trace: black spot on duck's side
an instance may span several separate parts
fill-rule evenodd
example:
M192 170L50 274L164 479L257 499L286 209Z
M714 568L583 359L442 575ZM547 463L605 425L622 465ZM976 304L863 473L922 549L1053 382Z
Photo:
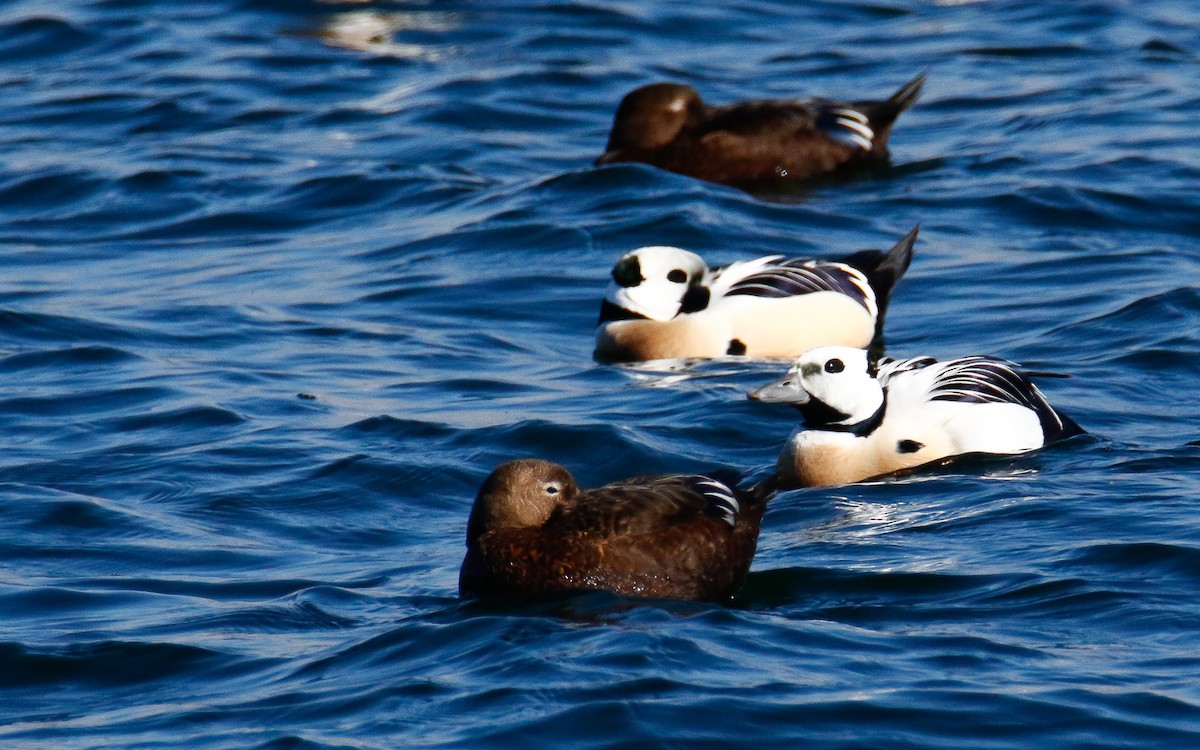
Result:
M901 454L910 454L918 452L925 445L917 441L909 439L904 439L897 442L897 452Z
M745 355L747 350L745 343L737 339L732 339L729 343L726 353L727 355L738 356Z

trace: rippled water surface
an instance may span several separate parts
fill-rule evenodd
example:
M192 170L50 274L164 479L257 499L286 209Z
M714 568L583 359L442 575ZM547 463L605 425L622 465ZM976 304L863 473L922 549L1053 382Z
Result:
M930 2L211 2L12 2L0 6L0 430L0 746L13 747L205 748L588 747L1023 748L1200 747L1200 188L1200 154L1192 133L1200 111L1200 12L1191 0ZM591 359L594 320L613 259L640 244L682 244L718 263L770 251L831 257L891 243L919 222L916 259L892 301L886 343L894 355L991 353L1075 377L1043 382L1049 397L1092 435L1018 460L973 460L921 476L779 495L768 512L754 570L733 608L582 595L514 607L459 603L455 588L466 516L477 485L497 462L528 454L561 461L587 486L638 473L735 467L757 476L768 470L797 416L744 398L745 391L780 374L783 364L718 362L670 372L598 366ZM691 82L712 102L811 94L881 97L926 70L925 94L895 129L891 169L783 195L756 196L637 165L591 169L622 93L656 79Z

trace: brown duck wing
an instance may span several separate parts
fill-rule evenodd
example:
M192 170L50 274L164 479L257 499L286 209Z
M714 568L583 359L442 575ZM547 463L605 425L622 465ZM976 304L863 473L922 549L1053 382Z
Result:
M821 100L804 101L773 101L755 102L716 109L697 135L693 164L696 176L720 182L740 183L782 178L803 179L830 172L857 158L873 157L873 132L866 123L866 116L842 105Z
M845 148L847 154L872 152L878 150L876 126L868 113L861 110L858 105L818 98L804 100L751 102L715 109L703 129L702 136L706 138L727 139L732 137L752 139L761 147L774 143L794 149L809 141L830 147L835 145Z
M602 538L652 533L703 514L707 505L707 498L695 488L696 482L694 477L671 476L667 477L640 477L581 492L572 504L559 510L547 522L545 529L548 533L566 534L580 532Z
M708 117L696 134L702 136L718 133L726 133L746 137L773 135L815 130L818 111L801 101L766 100L741 103L712 108Z

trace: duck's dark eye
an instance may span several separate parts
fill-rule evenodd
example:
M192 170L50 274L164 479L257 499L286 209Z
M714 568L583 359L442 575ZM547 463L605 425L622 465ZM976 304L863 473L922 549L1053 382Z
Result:
M845 368L844 364L839 358L834 358L827 361L824 365L825 372L832 374L842 372Z
M687 276L686 272L680 269L673 269L667 275L667 279L672 282L677 283L683 283L687 281Z
M557 494L562 490L559 484L555 482L547 483L544 487L545 493L552 496Z

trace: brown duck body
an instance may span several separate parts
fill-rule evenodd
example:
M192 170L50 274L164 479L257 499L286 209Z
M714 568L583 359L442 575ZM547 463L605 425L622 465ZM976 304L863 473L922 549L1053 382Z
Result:
M618 108L605 152L595 161L597 165L624 162L640 162L707 181L746 187L764 183L800 181L844 170L886 163L889 156L887 144L895 119L916 100L925 78L919 75L886 100L845 102L820 99L754 101L714 107L704 103L693 88L678 84L654 84L637 89L625 96Z
M635 478L580 492L564 468L545 461L521 460L499 466L479 490L468 528L467 551L460 573L460 593L464 596L505 596L540 594L576 590L603 590L626 596L726 602L733 595L748 571L754 555L766 498L703 476L675 476ZM514 501L541 508L519 520L506 519L495 508ZM557 483L557 492L536 502L527 502L550 483Z

